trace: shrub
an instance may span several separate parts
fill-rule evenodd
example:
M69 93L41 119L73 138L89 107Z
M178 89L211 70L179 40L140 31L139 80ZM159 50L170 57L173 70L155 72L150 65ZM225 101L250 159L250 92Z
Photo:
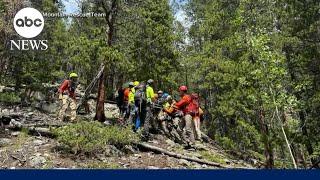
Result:
M226 137L216 136L216 139L221 146L225 149L232 150L236 150L236 145L230 138Z
M238 120L237 122L237 126L232 130L233 132L233 137L235 138L231 138L236 142L237 142L237 148L243 151L252 150L259 152L263 152L263 146L261 142L261 136L260 134L255 127L256 126L251 125L247 122L244 120Z
M201 156L205 159L209 161L216 162L222 164L226 164L225 158L222 158L224 157L218 154L207 151L200 151Z
M110 126L106 127L100 123L95 121L93 122L80 121L79 123L73 124L68 125L54 130L54 133L61 144L69 149L75 154L82 153L89 154L100 153L104 153L106 145L114 145L119 148L132 144L138 141L138 136L132 132L130 128L124 128L116 126Z
M20 97L15 93L13 92L3 92L5 93L0 93L0 102L2 102L8 104L13 104L20 103L21 101Z

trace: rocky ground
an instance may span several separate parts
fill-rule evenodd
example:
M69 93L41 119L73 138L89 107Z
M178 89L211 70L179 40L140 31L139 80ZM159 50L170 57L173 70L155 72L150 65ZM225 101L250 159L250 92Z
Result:
M141 150L136 147L128 147L127 153L124 153L112 146L107 146L110 156L101 155L97 155L93 157L82 156L66 153L55 139L35 134L30 135L22 130L18 131L12 130L9 125L3 125L0 129L0 167L12 169L27 168L144 168L148 169L171 168L175 168L184 169L188 168L209 169L217 168L205 164L201 164L182 159L172 157L162 154L158 154L151 152ZM162 148L166 150L184 155L219 163L224 166L231 168L253 168L253 166L241 160L235 158L227 154L221 149L207 143L197 143L197 149L190 150L186 150L180 145L161 135L154 135L152 140L146 143L154 146ZM50 114L41 112L30 107L1 107L0 119L4 120L9 117L11 118L11 123L34 126L49 126L64 125L64 123L57 124L55 118L55 114ZM113 107L111 104L106 107Z
M207 169L214 169L218 167L198 163L153 152L134 146L127 147L125 152L119 150L113 146L106 146L107 155L98 154L94 156L76 155L67 153L57 141L57 140L49 136L43 136L39 129L48 129L65 125L68 123L56 121L56 113L59 106L59 102L55 101L53 88L57 85L43 85L48 89L44 92L53 92L46 95L40 92L34 92L30 98L33 100L16 105L0 104L0 168L10 169L31 168L140 168L152 169L175 168L184 169L188 168ZM190 157L217 163L227 168L253 168L257 166L257 162L254 160L250 163L246 162L227 153L217 145L206 143L198 143L195 150L186 150L180 145L161 135L154 135L152 139L147 144L164 149L164 150ZM105 112L107 119L119 119L119 111L116 105L105 103ZM95 99L90 99L88 103L91 113L83 115L79 115L79 118L92 119L94 115ZM3 86L0 86L0 93L5 92L14 92L14 89ZM38 128L31 134L28 127Z

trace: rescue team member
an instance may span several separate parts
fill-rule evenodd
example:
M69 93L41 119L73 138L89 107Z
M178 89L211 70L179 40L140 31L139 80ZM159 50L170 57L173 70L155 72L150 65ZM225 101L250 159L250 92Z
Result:
M140 83L139 81L134 81L132 86L132 84L130 84L129 94L128 96L129 112L130 110L128 122L130 123L134 123L134 117L136 112L134 111L136 110L135 106L135 102L134 98L135 94L135 87L138 87Z
M194 128L193 126L195 140L200 141L201 141L201 137L200 122L200 118L203 114L203 110L200 108L199 101L199 95L197 93L193 93L189 96L191 97L191 101L188 106L188 114L190 114L192 116L193 120Z
M187 86L180 86L179 89L179 91L181 99L175 104L175 108L182 110L184 115L182 123L182 129L185 128L185 130L182 135L183 140L186 142L188 147L194 145L195 140L194 131L195 133L194 126L194 122L193 118L190 113L188 107L191 102L191 96L187 94Z
M58 120L63 121L67 110L69 106L71 110L71 116L70 120L73 121L77 120L76 119L76 111L77 107L76 100L75 92L77 85L78 76L76 73L72 73L69 75L69 79L64 80L62 84L60 86L58 90L59 96L59 100L63 101L62 102L62 105L59 112L58 116Z
M131 83L130 81L129 86L130 87L126 88L125 87L123 101L124 105L123 116L124 119L128 119L130 114L130 106L129 101L130 89L134 87L134 83L132 81ZM127 124L130 122L126 122Z
M156 122L154 121L152 109L152 104L155 102L156 98L153 87L154 81L153 79L149 79L147 82L146 87L146 107L145 109L146 113L146 117L144 119L144 132L147 137L148 137L150 128L155 128L156 126Z

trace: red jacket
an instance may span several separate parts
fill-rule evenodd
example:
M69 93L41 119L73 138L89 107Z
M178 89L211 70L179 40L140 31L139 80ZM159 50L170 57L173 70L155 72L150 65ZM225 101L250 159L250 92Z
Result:
M187 107L191 101L191 99L190 95L186 95L188 94L185 95L180 99L181 100L174 105L179 109L182 110L184 114L187 114L188 113L188 109Z
M124 91L124 101L128 101L129 98L130 88L126 88Z
M69 80L64 80L62 84L60 86L58 90L59 93L66 94L73 98L75 98L75 88L72 88L71 85L71 81Z

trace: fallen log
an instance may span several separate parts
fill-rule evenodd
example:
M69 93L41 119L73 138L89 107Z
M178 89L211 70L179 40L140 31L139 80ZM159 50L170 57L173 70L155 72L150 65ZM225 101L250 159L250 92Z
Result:
M180 159L184 159L190 161L208 165L220 168L227 168L227 167L222 165L218 163L208 161L190 157L180 154L179 154L172 152L166 150L146 143L137 143L138 147L143 148L150 151L157 153L165 154L166 155Z
M29 133L27 134L38 136L42 136L52 138L56 136L51 132L50 128L36 127L30 127L25 125L19 124L14 125L16 124L11 125L13 124L11 124L8 128L14 131L20 131L25 130Z

